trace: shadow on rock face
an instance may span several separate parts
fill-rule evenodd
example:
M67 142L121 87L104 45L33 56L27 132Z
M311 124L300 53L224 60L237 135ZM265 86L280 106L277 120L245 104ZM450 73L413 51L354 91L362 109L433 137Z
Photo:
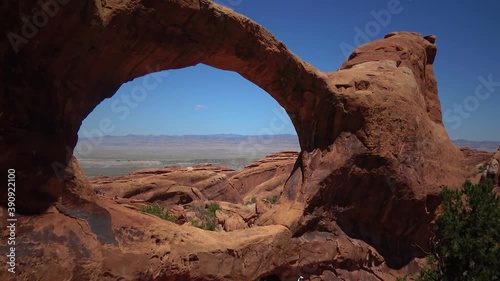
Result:
M258 280L261 281L280 281L282 280L278 277L280 276L274 275L268 275L270 276L263 277Z
M88 223L92 231L96 236L98 240L102 245L106 244L110 244L114 246L118 246L118 243L115 238L111 225L111 216L107 210L101 207L96 204L88 203L88 205L81 205L73 209L69 209L62 205L58 204L57 203L56 207L59 211L71 217L79 219L84 220Z
M90 184L76 158L72 157L68 169L71 170L69 183L64 191L60 201L55 206L60 212L70 217L85 221L90 227L91 231L95 234L97 239L102 245L107 244L118 246L118 243L113 232L111 222L111 217L110 212L93 201L98 200L96 195L92 191Z

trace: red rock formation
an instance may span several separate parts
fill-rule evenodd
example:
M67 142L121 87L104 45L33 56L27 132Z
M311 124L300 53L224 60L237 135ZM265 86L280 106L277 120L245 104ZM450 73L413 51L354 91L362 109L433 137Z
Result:
M228 184L239 192L242 197L244 202L248 202L254 199L270 198L275 196L279 197L283 189L285 183L289 176L298 157L298 152L285 151L283 152L275 153L268 155L264 158L254 162L245 167L243 170L235 174L228 180Z
M394 33L381 40L357 48L338 72L328 73L328 82L340 92L336 94L343 105L335 119L339 129L336 140L326 149L301 152L299 167L285 186L284 192L290 203L283 202L281 208L275 208L274 212L260 218L258 222L264 225L279 223L289 226L297 237L311 230L331 232L338 223L348 235L362 239L377 248L391 266L400 267L416 256L423 256L421 248L426 249L428 245L429 229L434 218L442 184L454 188L459 187L465 178L463 157L458 149L451 143L441 122L435 79L432 71L435 49L432 38L423 38L413 33ZM302 206L297 202L306 202Z
M467 176L473 183L478 183L483 175L488 163L494 155L494 153L483 151L474 150L467 147L461 147L460 149L464 157L466 166Z
M482 151L471 149L467 147L461 147L460 149L464 157L466 166L477 166L478 164L482 164L490 160L494 155L494 153L483 151Z
M227 168L223 166L205 165L198 165L190 167L178 167L174 166L156 169L144 169L135 171L127 175L115 177L98 176L90 179L90 183L94 191L101 190L109 198L115 198L117 202L135 210L139 210L149 203L157 203L166 210L171 209L170 213L183 223L199 219L194 212L193 218L186 220L186 213L175 208L176 206L184 210L180 205L195 205L201 208L207 201L218 201L222 209L218 216L220 224L224 230L229 231L245 228L253 224L256 218L270 208L271 202L263 203L261 199L279 198L285 183L296 161L298 152L285 151L271 154L260 160L253 162L239 172ZM243 198L248 206L243 206L229 203L243 203ZM252 204L253 199L257 204Z
M1 115L1 169L16 168L18 211L40 215L20 218L19 251L26 258L19 266L18 279L56 279L62 276L88 280L142 279L147 280L249 280L275 274L286 280L298 275L366 279L393 279L396 267L406 271L414 270L411 260L424 254L434 213L439 203L439 192L442 185L458 187L465 177L465 166L462 154L450 141L442 125L440 107L432 65L436 53L435 38L412 33L391 33L384 39L359 47L337 72L325 74L299 59L262 27L246 18L207 0L162 1L70 1L25 43L11 45L5 36L0 45ZM86 185L71 159L80 123L100 101L113 95L122 83L149 72L190 66L203 63L222 69L235 71L265 90L288 111L298 134L302 151L285 184L279 203L259 218L258 227L226 233L213 233L168 223L105 199L95 199L77 187ZM0 25L3 34L22 33L25 22L20 18L41 9L33 1L7 2L0 6L3 21ZM0 202L5 205L7 200L6 190L0 191ZM167 78L158 73L154 79L158 83Z
M297 160L298 152L285 151L271 154L260 160L251 163L241 171L237 172L224 166L204 165L198 165L191 167L167 167L159 169L144 169L135 171L128 175L110 178L105 176L93 177L90 181L94 189L102 189L108 197L129 198L151 202L160 201L166 207L177 204L186 204L194 200L216 200L237 203L250 202L252 198L256 199L278 197L283 190L284 184Z
M160 201L164 207L168 207L178 204L186 204L196 200L222 200L237 203L243 203L242 199L238 191L233 188L228 184L228 178L236 172L223 166L205 165L198 165L191 167L169 167L158 169L146 169L135 171L128 175L115 177L112 178L99 176L91 179L93 189L100 188L110 197L114 197L136 199L151 202Z

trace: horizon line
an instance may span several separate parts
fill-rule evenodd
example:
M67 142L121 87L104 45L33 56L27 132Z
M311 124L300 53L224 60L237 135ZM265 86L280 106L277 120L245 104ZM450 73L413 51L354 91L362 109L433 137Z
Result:
M159 135L153 134L138 134L116 135L105 135L99 137L183 137L204 136L228 136L251 137L257 137L261 135L257 134L246 134L224 133L215 133L213 134L157 134ZM461 138L453 139L449 138L453 142L457 141L480 142L492 142L496 143L500 142L500 140L473 140ZM292 136L298 138L298 134L264 134L270 136ZM88 139L88 136L82 136L78 135L78 139ZM95 138L95 135L90 137Z
M258 134L243 134L223 133L217 133L213 134L159 134L161 135L149 134L146 135L142 134L138 134L116 135L104 135L100 137L120 137L139 136L155 137L166 136L176 137L193 136L241 136L245 137L252 136L261 136ZM298 137L298 135L296 134L264 134L262 135L273 136L294 136ZM79 140L80 138L90 138L78 135Z

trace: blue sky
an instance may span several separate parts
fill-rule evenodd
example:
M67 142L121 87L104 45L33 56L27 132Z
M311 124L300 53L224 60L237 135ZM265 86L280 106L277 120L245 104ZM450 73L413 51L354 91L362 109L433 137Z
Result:
M292 0L216 0L221 4L227 6L257 22L266 28L300 57L325 72L337 70L353 47L360 43L381 38L390 31L413 31L437 36L438 53L434 64L446 129L452 139L487 140L500 141L500 122L497 116L500 103L500 1L438 1L416 0L364 1ZM219 133L253 135L261 133L296 134L289 120L285 119L281 108L266 92L244 79L238 74L199 65L195 67L165 72L161 84L146 93L138 102L124 110L123 95L130 95L134 88L144 84L143 77L124 84L113 97L102 102L84 121L79 132L80 137L97 128L103 119L112 124L108 135L147 134L160 135L215 134Z

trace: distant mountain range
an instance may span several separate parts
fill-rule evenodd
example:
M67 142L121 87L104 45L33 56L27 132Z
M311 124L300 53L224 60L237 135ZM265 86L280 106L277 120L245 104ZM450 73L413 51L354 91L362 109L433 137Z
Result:
M166 145L179 145L186 146L193 145L214 144L223 145L221 144L232 145L239 144L245 141L253 143L277 146L283 145L286 149L294 148L299 151L300 148L297 135L288 134L274 135L264 135L260 136L256 135L219 134L218 134L211 135L137 135L115 136L104 136L100 141L97 137L93 139L83 138L78 139L80 143L86 140L97 142L99 146L128 146L143 145L147 146ZM463 139L452 140L459 147L467 147L478 150L492 152L496 151L500 146L500 141L471 141Z
M79 142L88 141L93 141L97 143L101 146L119 146L142 145L152 146L159 145L179 145L188 146L191 144L238 144L245 141L265 145L273 144L275 145L284 144L285 146L296 145L298 151L299 147L298 136L290 134L272 135L248 135L226 134L214 134L212 135L137 135L115 136L104 136L100 141L97 137L93 139L83 138L79 138Z
M107 136L99 138L80 138L75 149L75 155L88 176L103 175L113 176L127 174L137 169L154 168L169 166L190 166L207 163L222 165L236 170L240 170L251 162L264 158L268 154L280 151L300 151L300 146L296 135L274 135L250 136L227 134L217 135L190 135L180 136L164 135L158 136L148 135Z
M500 149L500 141L471 141L463 139L456 139L458 140L453 140L454 144L459 147L468 147L472 149L483 151L491 152L495 152L499 147Z

